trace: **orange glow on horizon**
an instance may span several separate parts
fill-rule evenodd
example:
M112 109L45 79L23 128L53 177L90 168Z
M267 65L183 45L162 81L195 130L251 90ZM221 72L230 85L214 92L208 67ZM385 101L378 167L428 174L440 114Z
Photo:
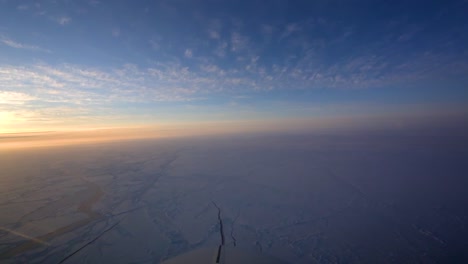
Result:
M299 119L279 119L239 121L202 121L162 123L157 125L147 126L95 128L79 127L72 128L68 127L54 131L43 131L30 129L11 133L0 132L0 149L13 149L39 147L84 144L141 139L155 139L177 137L188 137L258 133L303 133L324 132L328 133L358 131L373 129L389 131L397 129L398 130L427 125L436 126L444 126L452 123L459 124L460 115L411 115L407 114L403 116L395 115L349 117L338 117ZM1 122L8 122L8 118L4 118Z
M207 122L175 123L156 126L136 127L119 127L99 129L83 128L82 129L53 131L29 131L14 133L0 133L0 149L13 149L54 146L84 144L106 142L155 138L186 137L210 135L217 135L256 132L281 131L298 127L301 122L285 121L280 122L276 121L227 121L225 122Z

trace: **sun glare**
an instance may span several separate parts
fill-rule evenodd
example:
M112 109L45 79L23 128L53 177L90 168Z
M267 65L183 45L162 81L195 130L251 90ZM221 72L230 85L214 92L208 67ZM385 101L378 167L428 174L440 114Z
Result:
M15 121L15 117L13 113L9 112L0 112L0 133L14 132L15 131L11 131L11 126L14 122Z

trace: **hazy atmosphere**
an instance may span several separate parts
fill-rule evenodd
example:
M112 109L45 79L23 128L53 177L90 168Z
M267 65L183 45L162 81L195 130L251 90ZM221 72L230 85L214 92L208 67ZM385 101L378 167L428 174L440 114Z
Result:
M467 263L468 209L468 75L468 1L386 1L348 0L287 1L163 0L148 1L60 0L26 1L0 0L0 263L190 263L286 263Z

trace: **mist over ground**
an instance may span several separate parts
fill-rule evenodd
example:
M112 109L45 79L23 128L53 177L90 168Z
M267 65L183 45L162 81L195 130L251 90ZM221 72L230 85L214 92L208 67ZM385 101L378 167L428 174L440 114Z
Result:
M468 261L468 254L465 250L468 233L468 196L465 191L468 184L468 140L464 133L451 130L420 130L415 131L318 134L261 134L153 139L41 148L2 150L0 162L0 261L7 263L57 263L104 232L109 231L68 259L64 263L155 263L194 249L219 245L220 241L216 204L220 207L225 230L227 246L260 252L294 263L464 263Z

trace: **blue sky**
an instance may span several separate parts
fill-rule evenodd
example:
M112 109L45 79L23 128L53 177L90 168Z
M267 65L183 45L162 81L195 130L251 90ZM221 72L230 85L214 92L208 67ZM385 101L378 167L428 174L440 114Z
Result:
M429 113L465 111L468 97L468 30L468 1L367 1L339 0L323 1L199 1L195 0L149 1L24 1L0 0L0 127L0 132L24 131L82 127L125 126L171 122L183 122L341 117L396 114L400 116L407 112Z

